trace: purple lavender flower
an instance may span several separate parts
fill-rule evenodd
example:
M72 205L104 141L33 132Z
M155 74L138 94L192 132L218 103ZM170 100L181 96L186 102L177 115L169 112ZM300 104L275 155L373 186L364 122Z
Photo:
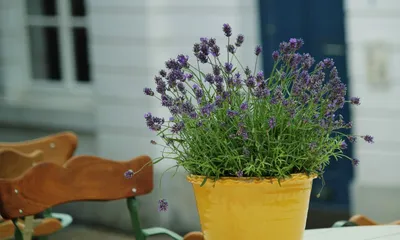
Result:
M219 75L215 76L214 79L215 83L220 84L224 83L223 82L223 77Z
M351 104L356 105L360 105L360 98L356 97L351 97L350 100Z
M197 114L196 112L192 112L189 114L190 118L195 119L196 119L198 115Z
M327 58L323 60L324 64L326 68L330 68L334 66L334 62L333 59L329 58Z
M210 49L211 50L211 54L215 57L218 57L220 54L220 50L219 46L215 45L213 45Z
M254 95L258 98L265 98L269 96L270 96L270 90L266 88L257 87L254 93Z
M235 45L229 44L227 47L228 52L232 53L233 55L236 51L236 50L234 46Z
M181 122L174 124L171 128L171 132L174 133L179 133L184 127L185 126L183 122Z
M189 114L195 111L195 109L192 103L188 101L186 102L184 102L181 107L183 113L188 114Z
M168 203L166 199L160 199L158 202L158 211L161 212L166 212L168 208Z
M220 67L216 65L214 65L213 68L213 74L216 76L220 75L221 71L220 72Z
M149 112L145 114L144 117L147 121L151 120L152 118L152 114Z
M205 80L205 81L211 84L214 84L214 76L212 74L208 73L207 75L206 73Z
M272 57L274 61L277 61L279 58L279 52L278 51L274 51L272 54Z
M259 44L257 47L256 45L255 52L256 57L257 56L261 54L262 52L262 48Z
M345 148L346 150L348 146L346 142L344 141L342 141L340 145L340 148L344 150Z
M216 44L216 39L214 38L210 38L208 41L208 45L211 46L217 45Z
M254 78L254 77L251 76L247 78L246 82L246 86L249 88L254 88L256 86L256 82Z
M330 72L329 77L331 79L335 79L339 77L338 71L336 67L333 67Z
M307 53L308 54L303 54L302 61L302 66L303 70L309 70L311 67L315 62L314 58L309 54Z
M238 170L236 174L237 176L238 177L240 178L243 177L243 170L239 170L239 172Z
M231 110L227 110L227 114L229 117L233 117L239 114L237 113L239 112Z
M289 43L292 49L295 49L297 46L297 39L295 38L290 38Z
M135 172L131 169L127 170L124 174L124 177L127 179L131 179L133 177L134 173Z
M145 94L146 95L150 96L154 96L154 93L152 89L150 88L144 88L144 90L143 90Z
M373 137L369 135L366 135L361 137L367 142L370 143L374 143L373 138Z
M162 82L162 78L159 76L155 76L154 79L156 84L158 84L161 80Z
M193 77L194 76L190 73L186 73L184 74L185 78L186 79L187 79L191 80Z
M235 42L236 47L239 47L243 44L244 40L244 35L240 34L239 34L236 39L236 44Z
M173 122L175 119L172 115L169 119L169 121Z
M200 49L201 53L202 53L206 56L208 56L210 51L210 47L209 47L207 42L202 42L200 45Z
M248 108L248 104L249 103L245 102L241 104L240 108L243 110L247 110Z
M218 106L222 106L223 99L222 98L220 95L218 95L214 98L217 99L215 101L215 105Z
M203 90L200 88L195 84L194 83L193 87L195 95L197 99L201 99L203 96Z
M174 59L171 59L165 62L165 64L167 69L173 70L177 70L181 69L181 67L179 63Z
M179 63L182 67L187 67L189 66L188 63L189 56L186 55L186 56L182 54L178 55L177 59Z
M173 99L169 96L165 94L164 93L161 97L162 102L162 106L170 107L173 106Z
M201 37L200 40L200 42L204 44L208 44L208 38L204 37Z
M230 37L232 34L232 29L230 25L226 23L224 24L223 25L223 31L225 35L225 36Z
M162 77L166 77L167 74L165 70L164 71L163 69L159 71L159 73Z
M244 140L248 140L249 136L248 138L248 134L246 130L244 128L241 133L241 135L243 139Z
M208 62L208 58L207 57L204 53L200 52L197 54L197 57L201 63L206 63Z
M178 90L183 94L187 93L186 92L186 90L184 84L181 82L180 81L177 85Z
M210 115L211 113L211 108L209 104L201 108L201 113L204 115Z
M216 92L219 94L223 93L224 89L224 85L221 83L217 83L216 86Z
M172 106L170 106L169 109L171 114L174 115L178 115L180 112L180 110L178 106L174 105Z
M264 80L264 72L263 71L259 71L256 76L256 80L258 83Z
M167 87L166 84L163 80L161 80L157 82L156 91L161 94L165 94L166 92Z
M358 166L360 161L359 160L354 158L352 161L353 166Z
M268 124L269 122L269 125L270 129L274 129L272 128L276 127L276 120L273 116L271 119L270 117Z
M193 47L193 51L195 56L197 56L197 55L200 51L200 44L199 43L195 43Z
M233 64L231 63L227 63L229 62L225 63L225 70L227 73L231 73L231 72L233 68Z
M151 140L150 143L154 145L157 145L157 142L153 140Z
M251 75L251 71L249 67L247 66L244 71L244 72L246 76L250 76Z
M291 65L292 69L296 69L298 65L301 61L302 60L302 56L300 54L296 53L294 55L293 53L290 57L289 64Z

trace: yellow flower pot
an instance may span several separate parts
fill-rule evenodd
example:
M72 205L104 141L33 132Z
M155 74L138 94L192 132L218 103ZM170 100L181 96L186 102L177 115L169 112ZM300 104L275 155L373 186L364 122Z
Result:
M204 179L202 176L188 176L187 180L192 183L196 199L200 221L205 240L301 240L304 233L310 197L312 182L315 177L309 177L303 174L296 174L291 178L286 180L282 180L279 186L277 179L222 178L216 181L208 179L204 185L200 186Z

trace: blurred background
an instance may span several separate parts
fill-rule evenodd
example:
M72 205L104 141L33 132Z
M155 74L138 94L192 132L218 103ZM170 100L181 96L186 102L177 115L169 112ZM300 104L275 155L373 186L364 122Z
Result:
M127 160L141 154L147 154L153 157L159 156L159 150L149 143L155 137L145 126L143 116L144 112L165 113L156 102L143 95L143 87L153 86L153 78L164 65L165 60L175 57L180 53L191 55L193 43L201 37L217 37L217 42L223 42L222 23L228 23L232 26L234 35L241 33L245 35L245 43L237 55L248 65L254 65L253 49L258 43L264 47L264 61L259 65L268 73L271 69L271 54L282 41L293 37L305 39L303 51L311 53L318 61L327 56L334 59L342 79L348 86L351 95L361 97L362 104L356 108L345 108L342 113L347 120L353 120L354 132L370 134L375 137L375 145L360 142L347 150L347 154L360 159L360 165L355 168L346 160L332 163L325 175L327 184L319 200L315 197L322 184L316 180L306 228L330 227L336 220L343 220L356 213L364 214L377 221L385 222L400 219L400 178L398 174L400 166L400 142L397 135L400 131L400 80L400 0L336 0L332 1L304 0L111 0L0 0L0 141L23 141L70 129L79 135L78 154L93 154L112 159ZM192 188L185 180L185 172L181 171L172 179L167 173L162 182L162 197L169 200L170 206L166 213L157 213L157 201L161 196L157 186L152 194L140 198L141 217L145 226L163 226L182 233L200 229ZM111 231L130 231L129 217L124 201L106 203L83 202L59 206L57 210L71 214L79 227L100 226ZM157 182L163 170L175 163L166 161L155 166Z

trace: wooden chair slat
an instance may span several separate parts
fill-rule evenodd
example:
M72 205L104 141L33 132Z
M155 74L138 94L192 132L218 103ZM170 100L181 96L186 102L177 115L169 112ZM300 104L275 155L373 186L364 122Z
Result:
M44 158L43 152L39 150L34 151L29 154L26 154L13 149L0 149L0 179L2 178L6 179L18 177L34 165L38 163L43 162Z
M44 137L26 141L10 143L0 142L0 149L13 149L26 154L29 154L37 150L43 151L43 155L44 161L51 162L61 165L68 159L71 158L77 146L77 137L74 133L70 132L62 132L57 134L51 135Z
M36 165L17 178L11 179L0 179L0 200L3 204L0 207L0 214L6 219L17 218L36 214L45 210L53 206L68 202L93 200L98 201L114 200L132 197L146 194L151 192L153 188L153 167L150 157L146 156L140 156L128 161L113 161L93 156L76 156L67 161L63 166L59 166L53 163L45 162ZM130 178L127 179L124 174L127 170L132 170L135 174Z

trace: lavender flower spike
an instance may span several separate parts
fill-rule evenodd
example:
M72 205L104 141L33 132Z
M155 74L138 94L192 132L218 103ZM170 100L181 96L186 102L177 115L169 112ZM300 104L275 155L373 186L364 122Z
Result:
M160 199L158 202L159 206L158 207L158 211L161 212L166 212L168 208L168 203L166 199Z
M237 36L237 37L235 45L237 46L235 47L239 47L243 44L244 40L244 35L240 34Z
M259 44L257 47L256 45L255 52L256 57L257 56L261 54L262 52L262 48Z
M373 138L373 137L369 135L366 135L362 137L366 142L370 143L374 143Z
M271 129L275 127L276 125L276 119L273 117L269 119L269 126Z
M133 177L134 173L135 172L131 169L127 170L124 174L124 177L127 179L131 179Z
M225 35L225 36L230 37L232 34L232 29L230 25L226 23L224 24L223 25L223 31Z
M152 96L154 96L154 93L152 89L150 88L144 88L143 93L144 91L145 95Z
M356 97L351 97L350 100L351 104L356 105L360 105L360 98Z

